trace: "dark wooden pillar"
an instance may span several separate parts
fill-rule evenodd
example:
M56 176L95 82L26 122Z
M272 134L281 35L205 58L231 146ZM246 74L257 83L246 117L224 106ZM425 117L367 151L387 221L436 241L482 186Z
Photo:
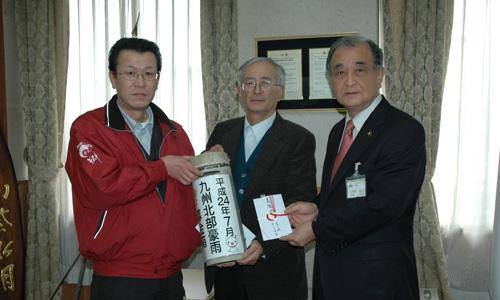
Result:
M19 198L15 173L8 147L3 135L0 130L0 299L11 300L24 299L24 263L25 251L22 221L22 213Z
M3 1L0 0L0 299L11 300L24 299L24 289L25 243L23 231L23 220L21 207L19 198L17 181L12 161L7 144L7 111L5 79L5 65L3 15Z
M0 127L4 136L7 142L7 117L6 98L5 75L5 64L4 41L4 36L3 31L4 33L3 22L3 0L0 0Z

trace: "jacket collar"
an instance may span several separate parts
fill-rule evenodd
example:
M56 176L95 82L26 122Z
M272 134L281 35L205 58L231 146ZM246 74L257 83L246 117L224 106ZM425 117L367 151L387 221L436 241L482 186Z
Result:
M256 194L255 193L262 185L262 181L268 179L269 171L275 163L278 158L282 153L282 149L285 145L282 140L287 136L288 126L278 112L276 112L276 118L266 134L262 143L260 153L256 160L254 168L252 172L251 179L245 190L245 197L249 197ZM243 205L253 204L253 201L245 201ZM241 119L241 126L243 127L244 118ZM239 130L242 137L242 129ZM239 138L235 140L239 140ZM235 148L236 152L237 148Z
M117 95L115 94L107 103L104 107L104 115L105 125L111 128L118 130L127 130L126 122L121 113L117 103ZM152 110L155 119L162 123L166 124L171 130L177 130L173 123L159 107L152 103L150 103L150 107Z
M348 172L353 171L353 167L355 162L377 137L381 134L382 128L386 118L387 112L390 106L386 99L382 96L382 100L365 122L346 155L342 161L330 186L331 190L339 183L344 181L345 177L349 176ZM338 147L345 123L345 119L342 119L342 125L337 128L336 139L336 148L334 148L335 154ZM334 160L336 154L331 158ZM325 175L322 179L325 180ZM327 181L329 183L329 176Z

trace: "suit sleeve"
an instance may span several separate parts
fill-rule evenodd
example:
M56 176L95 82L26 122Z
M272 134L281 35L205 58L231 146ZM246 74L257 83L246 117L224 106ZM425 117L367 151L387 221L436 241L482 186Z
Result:
M366 197L346 199L345 184L341 193L334 193L328 198L321 200L330 203L336 201L342 203L333 208L320 209L318 219L312 224L317 243L327 252L334 252L382 228L392 222L397 222L403 219L412 222L415 205L422 184L425 171L426 154L425 145L425 136L423 128L417 121L403 123L388 130L382 142L370 155L371 161L366 172ZM330 197L338 197L336 200Z
M207 142L205 151L207 151L213 146L217 144L221 144L222 146L222 138L221 134L218 133L221 132L221 128L220 124L217 124L214 128Z

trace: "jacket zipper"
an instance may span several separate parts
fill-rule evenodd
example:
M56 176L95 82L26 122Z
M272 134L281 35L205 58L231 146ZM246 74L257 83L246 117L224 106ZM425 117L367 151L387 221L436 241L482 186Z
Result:
M155 185L155 191L158 197L158 199L163 208L165 208L165 204L164 203L161 199L161 196L157 185ZM141 144L140 146L139 143L139 142L133 133L134 132L129 131L134 137L134 138L139 149L141 149ZM142 156L143 154L144 161L148 161L147 157L145 155L141 150ZM160 149L161 151L161 147L160 145Z
M175 133L176 131L177 130L170 129L167 133L165 137L163 138L159 148L159 152L161 156L161 151L165 142L169 135ZM167 179L165 179L165 198L163 203L162 201L162 207L164 208L166 207L167 199L167 190L168 186ZM157 187L155 187L155 188L161 203L161 197Z

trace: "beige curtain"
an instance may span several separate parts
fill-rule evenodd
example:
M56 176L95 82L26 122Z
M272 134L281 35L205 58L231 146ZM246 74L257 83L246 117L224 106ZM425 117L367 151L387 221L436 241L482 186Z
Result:
M205 111L207 128L207 132L210 133L218 122L235 117L239 115L239 107L234 87L238 65L237 22L237 0L202 0L200 3L201 17L201 46L202 66L203 88L205 103Z
M427 149L427 168L424 182L417 205L414 222L414 241L419 277L420 288L436 288L441 299L451 299L449 290L448 279L433 187L431 181L434 172L437 152L442 98L451 34L453 15L453 0L383 0L383 41L386 60L386 93L390 101L419 120L423 125L426 131Z
M26 264L26 282L25 299L49 299L51 291L56 287L60 279L60 259L58 217L56 191L56 183L60 165L60 135L62 131L66 72L67 66L68 18L69 14L67 0L17 0L15 4L15 13L19 59L21 98L25 120L26 136L25 158L28 166L29 201Z

